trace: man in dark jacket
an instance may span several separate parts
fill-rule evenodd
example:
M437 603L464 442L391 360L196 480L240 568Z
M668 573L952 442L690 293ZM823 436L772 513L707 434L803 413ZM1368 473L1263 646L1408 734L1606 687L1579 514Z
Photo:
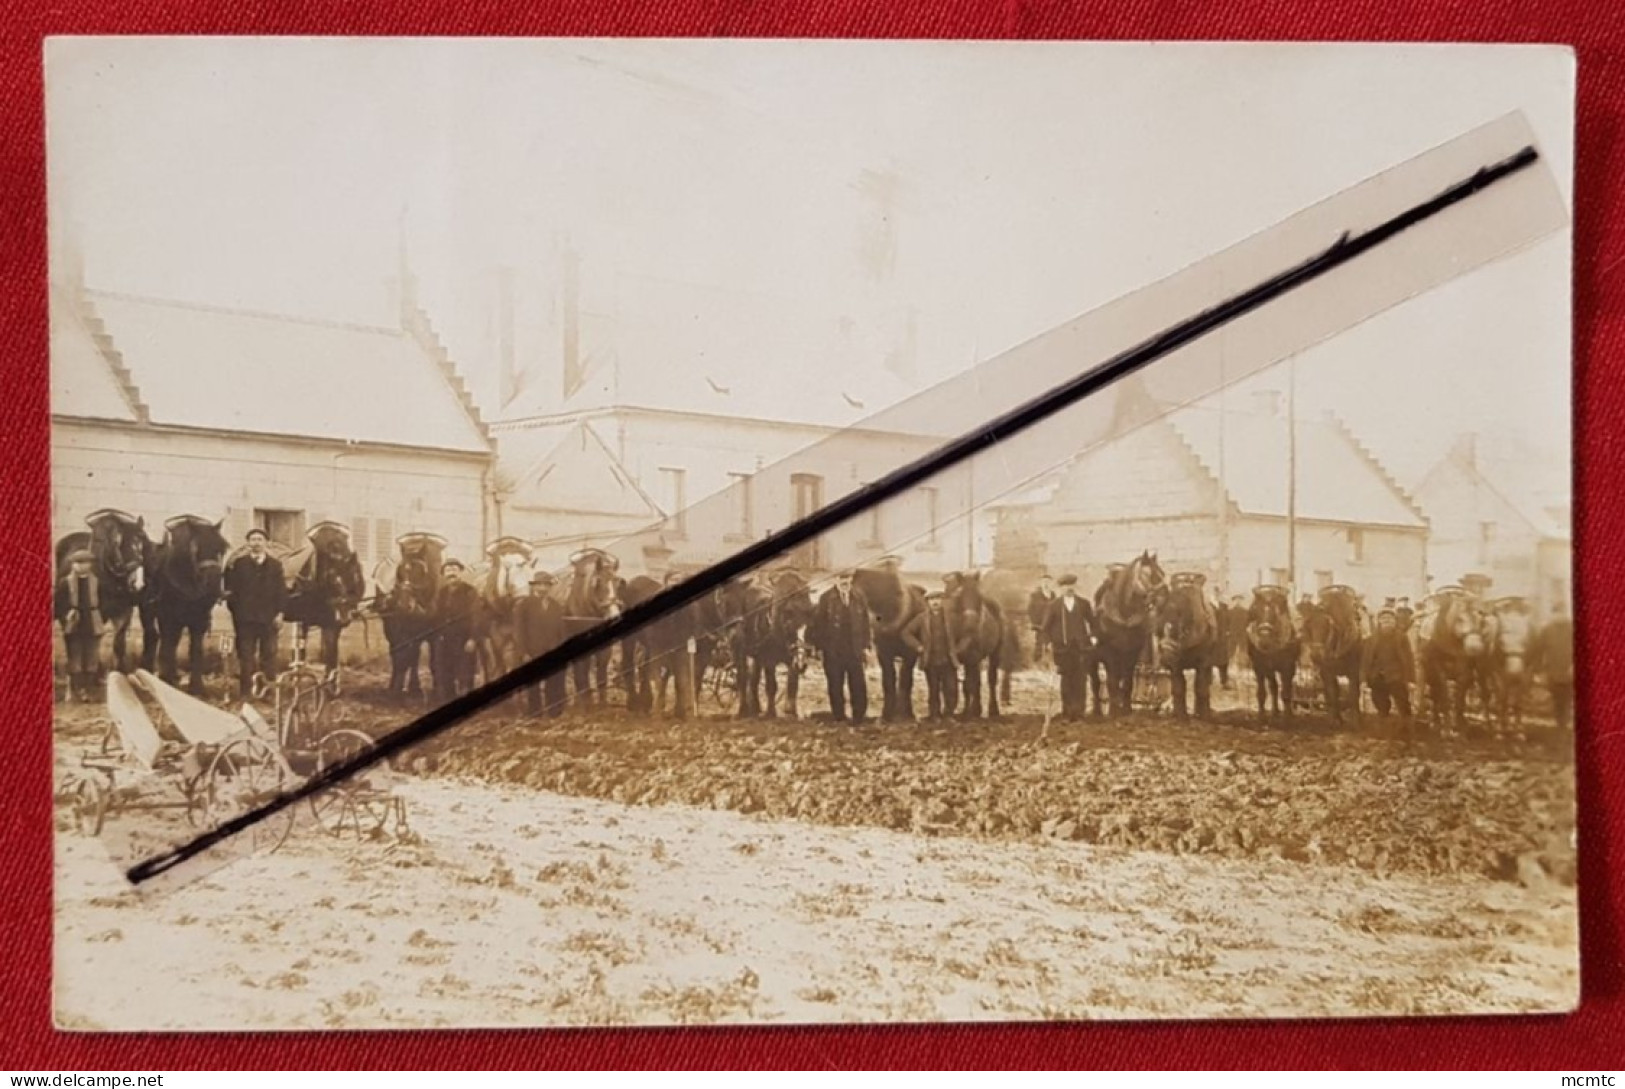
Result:
M957 661L948 627L948 619L944 608L945 594L941 591L932 591L926 595L927 609L912 619L902 633L905 645L917 655L924 671L927 687L929 720L935 722L953 715L956 709L959 678Z
M1552 618L1541 630L1535 641L1532 666L1536 672L1543 675L1552 700L1555 720L1560 728L1568 728L1572 719L1573 697L1573 626L1564 603L1560 601L1553 605Z
M100 671L100 643L106 627L101 613L99 580L93 571L93 555L89 550L79 549L71 555L69 573L56 583L54 594L54 617L61 626L66 649L69 680L69 697L87 702L93 700Z
M1028 620L1034 636L1033 666L1041 666L1045 656L1049 649L1046 626L1051 603L1055 601L1057 596L1051 577L1046 573L1040 579L1038 586L1029 597L1027 609Z
M552 597L550 593L556 581L553 575L545 571L537 571L531 576L528 595L521 598L514 605L514 634L517 650L523 659L531 660L557 647L565 638L565 610L563 604ZM534 716L545 710L549 717L559 717L563 713L566 700L565 671L560 671L542 681L526 688L526 710Z
M665 698L668 682L672 684L674 691L674 718L685 722L695 711L696 665L698 626L693 606L684 606L651 623L646 630L649 664L655 675L654 706L657 714L664 714ZM676 572L669 572L663 581L663 588L675 585L682 577Z
M1076 594L1076 575L1066 574L1059 579L1060 595L1051 605L1045 624L1045 630L1060 680L1062 706L1059 718L1063 721L1082 721L1087 711L1086 667L1094 640L1094 613L1088 602Z
M284 571L280 561L267 551L268 534L258 527L247 532L246 552L230 562L223 575L223 594L232 618L238 663L240 696L245 700L251 695L256 671L270 680L277 676L277 633L285 602L286 590Z
M1401 719L1411 718L1410 686L1415 678L1414 654L1408 636L1398 626L1397 609L1384 607L1378 614L1376 632L1366 639L1362 651L1361 674L1369 688L1379 716L1386 717L1396 705Z
M437 654L433 655L432 667L438 696L443 702L474 688L477 657L474 644L481 601L478 590L463 578L464 566L457 558L443 561L441 583L436 595L433 613Z
M821 652L832 718L837 721L846 721L847 693L851 695L851 721L855 724L864 722L867 709L867 691L864 670L866 658L872 646L872 619L865 595L854 585L851 571L843 571L837 576L836 585L821 596L816 607L811 627L815 637L813 641Z

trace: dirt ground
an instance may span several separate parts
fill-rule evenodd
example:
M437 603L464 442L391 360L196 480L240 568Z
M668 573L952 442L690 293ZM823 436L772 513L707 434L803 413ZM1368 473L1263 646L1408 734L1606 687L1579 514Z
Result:
M130 891L100 842L58 830L56 980L58 1022L66 1029L256 1029L843 1021L1353 1016L1563 1010L1578 1000L1571 739L1536 728L1510 735L1441 738L1380 728L1334 731L1325 722L1179 724L1163 719L1063 726L1030 712L1043 693L1023 677L1018 716L1008 723L845 728L825 723L641 722L618 712L541 723L498 710L378 776L405 799L413 835L363 842L301 827L277 853L246 859L156 897ZM59 776L98 735L98 708L63 707L57 722ZM346 723L387 728L409 712L352 695ZM111 817L180 836L180 820L133 813Z

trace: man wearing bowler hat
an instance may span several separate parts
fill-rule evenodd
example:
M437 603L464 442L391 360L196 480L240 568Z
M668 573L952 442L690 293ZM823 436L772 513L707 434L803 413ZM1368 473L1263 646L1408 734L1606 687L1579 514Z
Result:
M434 610L435 644L438 654L434 655L433 670L438 696L443 702L474 688L477 657L475 651L475 626L480 606L479 591L463 577L465 569L460 559L448 558L443 562L441 584L436 594Z
M519 599L514 606L515 639L519 653L526 661L539 657L561 644L566 636L564 605L550 595L556 581L551 573L539 570L533 573L529 581L529 594ZM527 687L525 693L527 711L534 715L546 712L549 717L559 717L563 713L566 696L565 672L561 669L541 682Z
M1044 626L1060 682L1062 708L1059 718L1063 721L1083 721L1087 710L1086 667L1094 636L1094 619L1091 605L1077 594L1077 577L1068 573L1059 579L1060 595L1051 606Z
M867 709L867 690L864 670L866 658L873 645L871 615L866 597L854 584L852 570L844 570L837 575L835 586L824 592L818 602L809 628L813 643L821 651L831 714L836 721L847 720L847 698L850 694L851 721L855 724L864 722Z

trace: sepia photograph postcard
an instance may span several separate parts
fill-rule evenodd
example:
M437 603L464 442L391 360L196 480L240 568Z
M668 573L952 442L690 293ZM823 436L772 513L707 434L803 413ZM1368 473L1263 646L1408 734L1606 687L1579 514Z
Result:
M1562 46L719 40L54 37L45 46L49 246L56 1025L89 1032L1368 1017L1564 1013L1580 1002L1575 802L1570 285L1575 55ZM144 877L205 841L218 849Z

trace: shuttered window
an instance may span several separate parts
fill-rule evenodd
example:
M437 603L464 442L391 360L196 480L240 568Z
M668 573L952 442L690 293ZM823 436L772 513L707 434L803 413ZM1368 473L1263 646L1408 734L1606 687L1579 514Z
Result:
M358 558L365 562L371 558L371 541L370 524L368 518L356 516L351 519L352 533L351 545Z
M395 534L393 520L388 518L378 518L373 520L374 524L374 550L373 557L376 563L393 557Z

